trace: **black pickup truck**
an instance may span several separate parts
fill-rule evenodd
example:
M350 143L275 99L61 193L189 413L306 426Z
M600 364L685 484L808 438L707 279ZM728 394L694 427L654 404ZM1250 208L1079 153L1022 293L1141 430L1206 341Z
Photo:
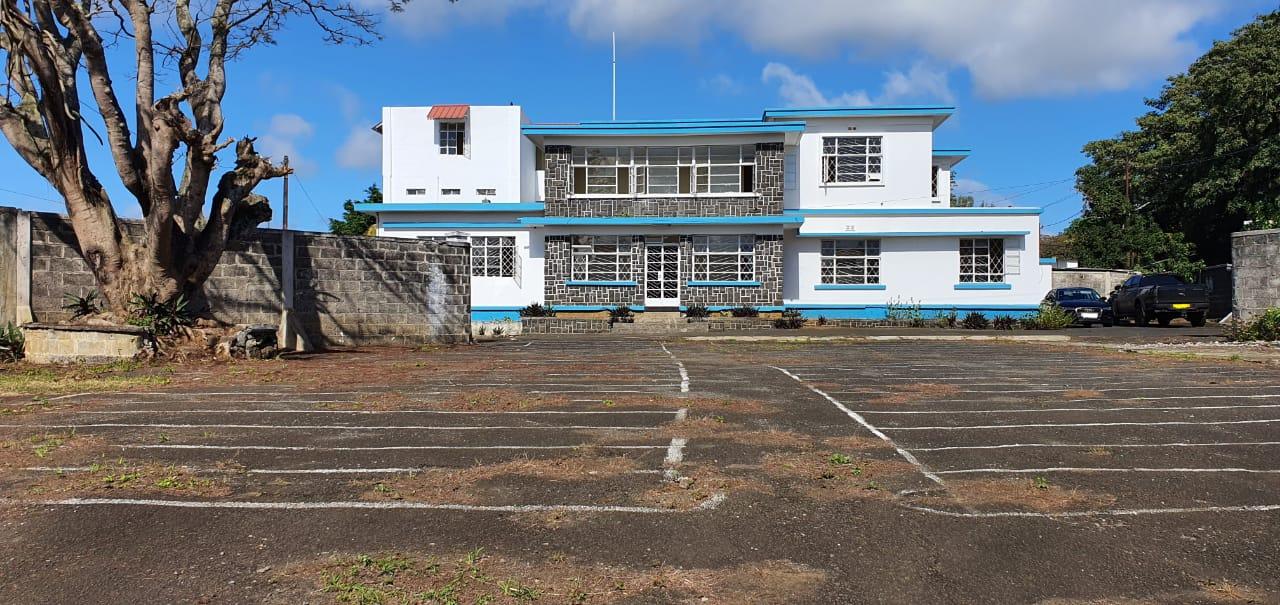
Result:
M1208 292L1205 286L1188 284L1174 274L1152 274L1148 275L1135 275L1116 288L1110 299L1114 321L1119 324L1131 318L1138 326L1147 325L1153 317L1162 326L1168 326L1174 318L1184 317L1195 327L1204 326L1209 304Z

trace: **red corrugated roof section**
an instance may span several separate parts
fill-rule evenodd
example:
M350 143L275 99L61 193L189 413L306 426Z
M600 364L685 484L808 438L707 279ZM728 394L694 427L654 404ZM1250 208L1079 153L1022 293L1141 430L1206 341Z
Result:
M467 117L469 110L469 105L461 104L449 104L445 105L435 105L429 110L428 119L462 119Z

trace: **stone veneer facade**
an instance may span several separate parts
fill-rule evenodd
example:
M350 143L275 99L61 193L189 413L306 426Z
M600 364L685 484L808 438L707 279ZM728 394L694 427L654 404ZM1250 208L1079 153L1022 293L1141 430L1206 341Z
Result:
M544 148L545 166L545 216L576 217L710 217L775 216L783 214L784 144L777 142L756 144L753 193L739 196L724 196L656 198L630 196L579 198L571 197L572 147L564 145L548 145ZM681 302L685 305L725 306L777 306L782 304L782 235L757 235L755 242L755 277L761 286L687 286L692 277L692 235L681 235ZM637 286L575 286L567 284L571 276L571 235L548 235L545 239L545 300L552 305L612 306L644 304L644 227L638 225L632 248L632 277Z
M1246 321L1256 318L1269 308L1280 307L1280 229L1237 232L1231 235L1233 272L1233 316Z

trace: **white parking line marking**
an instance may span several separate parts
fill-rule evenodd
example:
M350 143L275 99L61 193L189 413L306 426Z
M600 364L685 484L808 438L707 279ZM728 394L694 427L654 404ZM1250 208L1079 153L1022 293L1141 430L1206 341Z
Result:
M686 393L689 392L689 376L685 367L681 361L668 349L665 343L661 343L660 345L662 349L676 364L681 378L680 387L682 393Z
M978 468L935 471L939 474L974 474L981 473L1004 474L1022 474L1056 472L1101 472L1124 473L1247 473L1270 474L1280 473L1280 470L1268 469L1224 468L1152 468L1144 467L1126 468L1104 467L1046 467L1044 468L1010 469L998 468Z
M414 474L434 470L448 469L453 470L466 467L421 466L417 467L391 467L377 468L357 467L335 468L299 469L225 469L191 467L183 465L177 467L187 472L206 473L224 473L235 474L239 473L263 475L312 474L320 475L335 474ZM99 468L86 466L67 466L65 467L25 467L21 470L32 472L96 472ZM657 474L665 471L653 469L626 470L627 474Z
M1202 425L1227 425L1273 423L1280 422L1280 419L1263 419L1259 420L1213 421L1171 421L1149 422L1106 422L1084 423L1054 423L954 426L893 427L889 427L885 430L900 431L949 430L974 430L1020 428L1065 427L1131 426Z
M1079 407L1073 408L1028 408L973 410L913 410L909 411L859 410L864 414L886 414L901 415L924 414L989 414L1012 413L1057 412L1102 412L1155 410L1160 411L1187 410L1249 409L1256 408L1280 408L1280 404L1262 404L1260 405L1230 405L1208 406L1135 406L1104 408Z
M366 415L401 414L479 415L499 414L518 415L561 415L584 414L639 414L658 415L675 414L679 420L680 410L540 410L534 411L512 410L487 411L433 410L410 409L406 410L306 410L284 409L279 410L263 409L184 409L178 410L157 409L153 410L77 411L73 414L113 415L120 414L303 414L359 414Z
M1010 449L1025 448L1112 448L1150 448L1173 447L1217 447L1240 446L1273 446L1280 445L1280 441L1264 441L1262 442L1225 442L1175 443L1133 444L1095 444L1073 443L1024 443L989 445L959 446L929 447L912 448L917 452L972 450Z
M809 384L785 369L774 366L768 366L779 371L801 384L810 390L826 399L847 415L897 451L897 453L914 466L925 476L939 485L945 485L940 477L932 472L908 451L900 447L889 437L867 421L866 419L823 391Z
M364 501L295 502L265 501L193 501L150 499L101 498L74 498L59 500L46 500L26 501L10 499L0 499L0 504L15 506L81 506L114 505L212 509L289 510L340 509L376 509L389 510L400 509L439 510L473 512L545 512L554 511L577 512L613 512L647 514L662 514L710 510L717 508L725 499L724 493L716 493L693 509L682 511L676 509L630 506L564 505L482 505L446 504L400 501L373 502Z
M676 411L674 420L677 422L683 421L687 418L688 410L687 408L681 408Z
M687 439L681 438L673 438L667 450L663 465L665 467L663 473L665 478L673 481L679 479L679 472L677 468L683 460L683 449L687 443Z
M548 426L541 425L471 426L399 425L380 426L374 425L280 425L258 424L187 424L165 423L91 423L83 424L0 424L0 428L47 428L70 429L105 428L200 428L290 430L376 430L429 430L440 431L463 430L550 430L558 429L575 430L650 430L658 427L648 426L602 426L580 425Z
M933 514L952 517L971 518L1060 518L1106 516L1133 516L1161 514L1217 513L1222 512L1261 512L1280 511L1280 504L1269 505L1216 506L1177 508L1119 509L1092 511L1073 511L1054 513L1022 512L1000 512L978 513L950 511L914 505L902 505L908 509Z
M1075 390L1086 390L1102 392L1135 391L1141 391L1164 390L1169 391L1203 389L1224 389L1257 388L1276 389L1274 385L1260 385L1256 386L1238 385L1203 385L1201 386L1169 386L1145 387L1097 388L1063 388L1041 389L988 389L977 390L963 389L957 392L968 393L982 393L986 394L997 393L1001 394L1014 393L1042 393L1065 392Z
M166 449L189 450L250 450L273 451L315 451L319 452L336 451L420 451L443 450L557 450L591 448L610 449L666 449L668 445L603 445L591 444L569 445L479 445L457 446L280 446L254 445L215 445L193 444L124 444L112 446L121 449Z

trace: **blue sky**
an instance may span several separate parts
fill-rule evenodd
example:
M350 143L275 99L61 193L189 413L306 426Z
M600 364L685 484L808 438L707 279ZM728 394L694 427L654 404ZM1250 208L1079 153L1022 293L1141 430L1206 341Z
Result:
M963 189L994 203L1045 206L1043 222L1054 233L1081 208L1070 179L1082 161L1081 145L1129 128L1168 75L1182 70L1201 52L1276 3L1250 0L1155 0L1097 1L975 0L961 4L918 0L877 8L875 15L859 14L854 3L819 0L733 0L610 2L603 0L414 0L404 13L385 15L382 41L368 47L328 46L300 20L279 36L279 45L252 51L230 67L226 134L259 136L259 149L274 156L289 154L299 170L291 203L291 227L324 230L343 202L379 180L377 137L369 130L383 105L424 105L436 103L520 104L535 121L608 119L610 105L609 32L618 34L618 118L756 117L764 107L829 104L948 103L960 110L937 131L937 147L972 147L973 155L957 167ZM0 145L0 204L63 212L57 194L5 145ZM92 148L97 170L123 215L136 216L139 210L119 185L104 150ZM259 187L278 208L273 223L279 225L279 181ZM118 86L129 82L116 71Z

